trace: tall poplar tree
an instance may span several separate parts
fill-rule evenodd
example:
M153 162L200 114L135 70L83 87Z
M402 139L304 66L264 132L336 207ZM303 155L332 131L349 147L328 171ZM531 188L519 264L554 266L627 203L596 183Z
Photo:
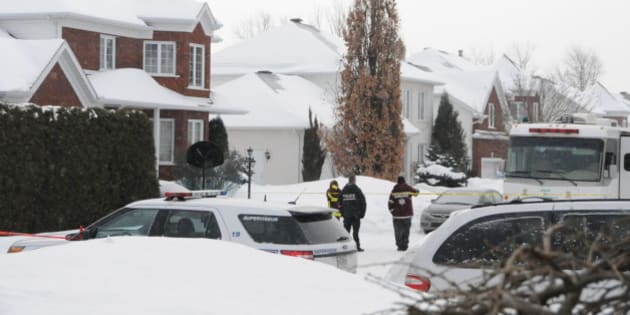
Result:
M405 136L402 123L401 113L402 107L400 97L400 63L404 56L404 45L398 33L399 25L396 0L356 0L348 16L344 38L347 48L344 60L344 68L341 74L341 88L336 111L337 121L328 142L328 147L333 156L336 169L344 175L359 174L392 180L399 175L402 169Z

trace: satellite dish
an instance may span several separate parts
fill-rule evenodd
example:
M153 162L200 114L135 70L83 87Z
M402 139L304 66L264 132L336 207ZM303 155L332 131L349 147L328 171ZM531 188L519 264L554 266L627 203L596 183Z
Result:
M189 164L199 168L206 169L218 166L223 164L224 160L224 154L220 148L213 143L205 141L201 141L194 144L188 148L187 153L187 161Z

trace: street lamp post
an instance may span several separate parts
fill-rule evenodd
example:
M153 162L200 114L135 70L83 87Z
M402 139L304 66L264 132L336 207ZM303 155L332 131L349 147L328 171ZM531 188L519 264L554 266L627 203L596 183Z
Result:
M253 150L250 146L247 150L248 160L248 174L247 172L248 178L248 199L251 199L251 174L252 176L251 170L251 166L253 158L252 159Z

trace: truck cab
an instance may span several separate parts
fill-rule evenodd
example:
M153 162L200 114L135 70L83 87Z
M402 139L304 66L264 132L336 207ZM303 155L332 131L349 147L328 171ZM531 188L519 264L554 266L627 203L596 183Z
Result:
M630 198L630 129L618 126L615 120L597 118L586 114L573 114L553 123L519 124L514 126L510 133L510 141L505 169L504 192L504 199L511 200L518 198L538 197L557 199L587 199L598 198L607 199Z

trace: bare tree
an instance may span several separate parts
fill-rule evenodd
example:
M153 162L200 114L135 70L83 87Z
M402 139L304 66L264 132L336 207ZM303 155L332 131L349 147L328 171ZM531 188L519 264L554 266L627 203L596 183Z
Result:
M312 24L321 30L327 29L331 33L339 37L343 37L343 33L346 28L347 24L346 22L350 8L343 0L337 0L329 7L325 7L321 5L315 6L310 23Z
M533 67L531 63L534 53L535 49L535 45L531 42L524 42L512 44L508 50L508 54L515 63L518 68L532 75L536 74L535 73L535 69L532 69Z
M565 81L564 76L550 75L546 77L537 75L537 71L532 64L532 60L534 55L535 47L532 43L527 42L513 44L508 51L508 58L514 65L517 70L513 76L508 93L511 95L511 112L512 117L517 116L515 107L525 104L529 104L528 110L534 111L527 114L533 121L542 121L549 122L557 120L563 115L583 111L589 111L589 97L580 90ZM559 71L561 74L565 71Z
M557 225L547 230L539 244L524 244L516 248L493 268L489 269L478 285L463 288L452 282L452 289L426 296L420 303L409 308L409 314L422 315L494 315L503 314L536 315L629 314L630 310L630 251L630 237L626 234L610 229L598 232L585 231L586 225L577 226L568 233L563 226ZM564 240L559 235L567 236ZM498 248L493 253L502 251Z
M473 47L468 50L471 52L464 56L463 51L460 51L460 56L465 58L475 64L480 65L484 65L488 66L493 64L496 59L494 50L491 48L483 48Z
M553 76L554 81L562 82L579 90L584 91L591 86L596 84L603 71L603 64L599 57L595 51L586 49L578 46L574 46L569 49L566 55L563 67L557 68L554 73Z
M268 12L260 11L255 14L247 18L243 19L239 25L233 28L233 34L241 40L251 38L262 32L269 30L274 26L273 17Z

